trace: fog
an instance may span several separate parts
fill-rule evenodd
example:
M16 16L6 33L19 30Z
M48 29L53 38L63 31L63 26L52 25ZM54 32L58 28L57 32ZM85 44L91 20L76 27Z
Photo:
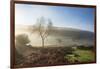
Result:
M94 37L93 36L89 36L89 38L87 38L87 37L83 39L82 37L85 37L85 35L83 36L81 35L80 39L76 37L79 37L80 36L76 34L75 36L75 33L70 33L72 34L68 33L67 32L68 31L68 32L71 31L80 31L78 30L70 29L70 28L64 30L66 30L68 30L66 32L64 31L63 32L64 29L59 28L60 29L61 29L59 34L59 32L55 32L55 31L50 34L45 40L44 44L46 45L44 46L66 46L81 45L93 45L93 40L90 39ZM39 47L42 45L41 40L41 38L38 33L31 33L29 29L31 27L27 26L23 26L23 25L18 26L20 25L16 25L15 30L15 36L19 35L20 34L27 34L30 41L30 43L29 44L33 46L34 48L34 46ZM58 39L59 40L60 38L61 42L59 43ZM88 34L87 32L86 36ZM73 37L75 38L72 38Z

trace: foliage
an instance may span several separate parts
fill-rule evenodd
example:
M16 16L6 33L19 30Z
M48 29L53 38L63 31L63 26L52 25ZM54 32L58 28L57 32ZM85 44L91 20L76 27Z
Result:
M71 47L62 47L58 46L60 47L44 47L46 48L40 47L34 47L30 49L34 50L28 55L23 58L24 57L20 57L22 56L18 54L18 58L21 58L17 60L16 59L17 63L15 63L19 66L22 66L28 64L36 65L40 65L45 64L45 65L52 64L66 64L75 63L90 62L94 61L94 57L95 59L93 51L89 50L83 50L79 49L73 50L73 48Z
M21 35L17 35L16 38L16 43L18 43L24 45L30 42L29 37L28 39L28 35L24 34L19 34Z
M90 50L78 50L74 52L80 55L78 58L79 61L82 62L89 62L94 61L95 57L94 58L94 53Z
M79 46L76 48L83 50L94 50L94 47L92 46L85 46L81 45L83 46Z
M75 50L72 54L66 54L65 59L69 62L67 63L72 63L85 62L90 62L94 61L95 57L94 58L94 54L92 50L86 50L79 49Z

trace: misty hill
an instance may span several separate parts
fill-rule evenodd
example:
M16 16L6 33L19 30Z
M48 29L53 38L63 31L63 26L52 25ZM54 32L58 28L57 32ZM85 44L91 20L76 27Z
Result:
M85 40L93 40L94 33L89 31L82 30L78 29L70 28L56 27L54 27L51 35L56 36L64 36L70 38L74 39L73 40L75 39L82 40L80 39Z
M61 41L61 43L60 44L68 46L69 45L93 45L94 41L94 33L92 32L83 30L71 28L57 27L52 27L52 31L51 31L49 36L45 42L46 45L57 45L57 40L60 39ZM28 25L29 26L23 25L22 26L18 26L19 28L15 30L17 31L25 31L23 33L26 33L27 31L28 35L31 31L32 33L32 28L34 30L35 29L34 26ZM34 35L35 34L37 33L35 33L34 32L33 37L31 37L32 42L31 40L32 45L36 45L35 44L38 46L39 46L39 41L41 44L41 40L36 36L36 39ZM21 34L22 32L19 33ZM37 40L38 42L36 42Z

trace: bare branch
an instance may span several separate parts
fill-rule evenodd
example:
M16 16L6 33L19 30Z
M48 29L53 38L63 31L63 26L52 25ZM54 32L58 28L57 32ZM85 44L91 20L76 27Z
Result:
M49 18L47 24L46 24L46 20L44 19L44 17L42 17L40 19L38 19L37 23L36 23L35 29L33 30L35 32L38 32L39 36L41 37L42 40L42 44L44 46L44 41L48 37L51 31L52 28L52 23L50 19ZM35 31L34 30L35 30Z

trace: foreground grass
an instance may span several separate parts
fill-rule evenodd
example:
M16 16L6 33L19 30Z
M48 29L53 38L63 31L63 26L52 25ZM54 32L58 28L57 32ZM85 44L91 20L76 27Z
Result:
M41 47L28 47L27 49L29 50L30 54L28 54L28 55L24 57L18 54L21 54L16 52L18 51L15 52L19 55L16 55L17 59L16 57L16 66L20 66L18 67L29 64L34 65L46 65L50 64L48 65L59 64L65 64L76 63L89 62L93 62L95 60L95 56L93 50L89 48L83 48L85 47L73 49L72 47L43 47L45 48Z
M79 50L79 49L74 52L80 56L76 58L81 62L89 62L94 61L95 57L94 53L90 50Z
M79 63L86 62L93 62L95 59L95 55L93 51L89 50L86 50L78 49L74 51L73 54L69 54L68 56L68 53L65 57L69 62L70 63L74 63L81 62Z

